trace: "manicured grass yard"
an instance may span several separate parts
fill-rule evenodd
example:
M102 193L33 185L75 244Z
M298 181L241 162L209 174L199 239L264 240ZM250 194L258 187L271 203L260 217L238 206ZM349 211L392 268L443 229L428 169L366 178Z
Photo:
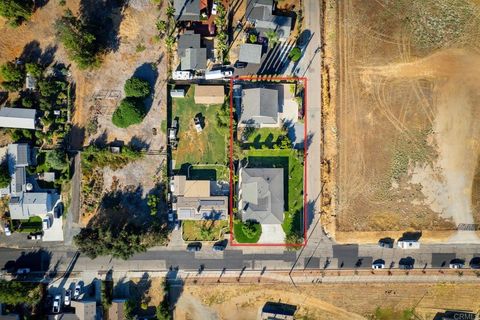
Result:
M15 230L22 233L27 233L38 232L42 230L42 218L38 216L34 216L32 217L31 217L27 220L13 220L13 226L12 230Z
M241 146L247 149L252 145L255 149L259 149L263 146L265 146L269 149L272 149L274 144L277 143L278 138L285 135L285 133L282 129L278 128L257 128L249 135L247 141Z
M228 229L228 220L222 220L220 221L182 221L182 236L185 241L216 241L222 239L224 234Z
M234 233L236 242L241 243L257 243L262 233L262 229L260 224L254 224L255 232L250 236L244 232L243 228L244 224L243 222L239 220L235 220L234 223Z
M303 155L292 149L281 149L277 150L261 149L259 150L249 150L245 151L248 162L248 167L279 168L285 168L284 173L284 199L286 204L284 221L282 226L288 238L291 233L303 234L303 192Z
M217 114L221 113L222 105L199 105L194 103L194 87L191 86L184 98L172 98L172 120L178 117L179 131L178 135L179 141L177 150L173 150L173 158L175 161L175 169L179 169L186 164L226 164L227 160L227 144L229 133L228 126L220 127L217 122ZM205 125L202 132L197 132L194 125L194 116L199 113L203 115Z

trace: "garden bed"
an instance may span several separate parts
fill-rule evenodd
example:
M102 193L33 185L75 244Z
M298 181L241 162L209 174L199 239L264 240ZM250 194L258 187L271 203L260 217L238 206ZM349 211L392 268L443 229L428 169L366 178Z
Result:
M182 221L182 234L183 240L188 241L217 241L223 239L223 235L228 229L228 220L214 221L210 220L208 221Z

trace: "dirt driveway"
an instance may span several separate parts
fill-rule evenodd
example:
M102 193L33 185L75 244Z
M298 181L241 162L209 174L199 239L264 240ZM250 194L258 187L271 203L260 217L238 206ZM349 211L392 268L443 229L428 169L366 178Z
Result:
M337 37L326 37L327 42L335 40L338 44L337 60L338 90L336 111L337 123L338 152L336 181L338 189L337 200L337 232L353 231L453 230L460 224L472 224L479 221L475 179L479 153L480 132L477 123L480 118L479 78L475 72L480 62L480 57L469 45L476 42L480 26L472 25L475 19L463 16L469 10L479 9L475 4L465 1L465 8L448 7L450 14L458 15L458 25L465 31L438 48L428 47L424 36L413 32L407 21L415 21L417 15L403 2L337 0L339 17ZM439 19L446 18L439 13L452 2L445 1L437 13L427 13ZM400 20L391 15L397 9L411 20Z

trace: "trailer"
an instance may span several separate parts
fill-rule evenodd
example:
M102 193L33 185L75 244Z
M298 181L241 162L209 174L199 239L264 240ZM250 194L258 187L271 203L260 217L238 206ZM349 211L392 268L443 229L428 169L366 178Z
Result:
M399 240L397 243L397 247L403 249L419 249L420 247L420 242L416 240Z

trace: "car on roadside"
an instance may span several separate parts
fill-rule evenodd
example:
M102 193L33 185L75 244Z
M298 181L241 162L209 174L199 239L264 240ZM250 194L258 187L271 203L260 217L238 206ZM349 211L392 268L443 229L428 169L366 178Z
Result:
M23 275L27 274L31 272L30 268L19 268L18 270L17 268L16 274L19 275Z
M470 268L475 269L480 269L480 257L475 257L471 259L470 264Z
M379 240L378 244L380 247L387 248L393 248L395 240L391 238L387 237L388 238L383 238Z
M403 269L407 270L414 269L414 267L415 259L414 259L411 257L407 257L405 258L401 258L399 261L399 269Z
M59 313L60 311L61 296L60 295L56 295L53 301L53 305L52 310L53 313Z
M5 224L4 229L4 234L7 236L11 236L11 232L8 224Z
M194 243L189 243L187 246L187 251L192 252L196 252L201 250L202 244L199 242L192 242Z
M221 252L225 250L227 246L228 242L228 240L222 240L217 242L213 245L212 250L216 252Z
M464 266L464 261L460 259L454 259L450 261L449 268L454 269L462 269Z
M79 284L78 283L75 287L73 297L74 299L78 299L81 293L81 285Z
M246 67L248 64L247 62L237 61L236 63L235 61L234 67L238 69L242 69Z
M379 259L375 260L372 264L372 269L384 269L385 267L385 261L382 259Z
M174 226L174 230L179 230L180 228L180 221L178 220L176 220Z
M167 215L168 222L173 223L174 221L174 215L173 211L169 211Z
M67 306L69 306L71 301L71 290L67 290L65 293L64 301L64 305Z

